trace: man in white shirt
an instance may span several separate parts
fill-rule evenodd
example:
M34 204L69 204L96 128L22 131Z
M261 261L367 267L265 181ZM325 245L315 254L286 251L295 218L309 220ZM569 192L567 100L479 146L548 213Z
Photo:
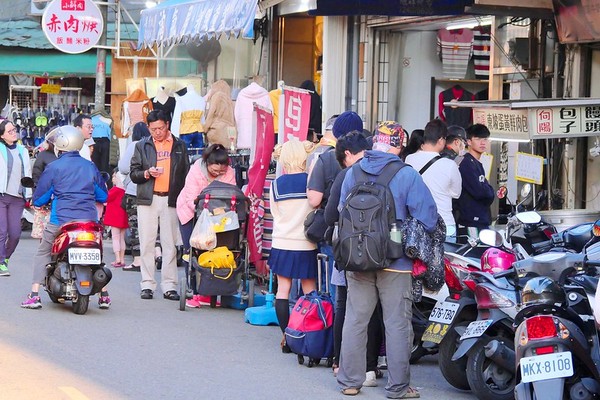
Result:
M439 153L445 148L446 142L447 128L445 123L438 118L429 122L426 126L424 132L424 143L419 151L406 157L405 162L410 165L421 174L425 183L431 192L437 206L438 212L443 219L446 225L446 234L447 240L455 240L456 234L456 223L453 216L452 209L452 199L458 199L461 193L462 187L462 179L457 165L453 160L446 158L442 158Z

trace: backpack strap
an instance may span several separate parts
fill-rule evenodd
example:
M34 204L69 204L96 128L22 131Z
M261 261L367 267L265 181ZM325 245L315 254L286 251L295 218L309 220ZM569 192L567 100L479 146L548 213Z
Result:
M419 170L419 174L421 175L432 165L438 160L442 158L442 157L443 156L439 155L435 157L434 157Z

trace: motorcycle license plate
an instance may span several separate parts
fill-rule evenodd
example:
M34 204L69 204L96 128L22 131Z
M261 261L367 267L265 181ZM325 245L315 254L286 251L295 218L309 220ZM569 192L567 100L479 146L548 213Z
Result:
M459 303L452 302L448 301L438 301L432 310L429 319L430 323L435 322L447 324L451 324L457 312L459 307Z
M463 340L469 338L480 337L492 323L494 320L478 320L470 323L461 337L460 340Z
M427 341L439 344L448 331L453 320L458 311L459 305L458 303L447 301L438 301L431 312L428 325L422 337L422 341Z
M521 358L520 362L521 382L532 382L549 379L568 377L574 375L572 357L571 352L563 352Z
M100 249L88 248L70 248L68 251L69 264L74 264L97 265L101 264L101 258Z

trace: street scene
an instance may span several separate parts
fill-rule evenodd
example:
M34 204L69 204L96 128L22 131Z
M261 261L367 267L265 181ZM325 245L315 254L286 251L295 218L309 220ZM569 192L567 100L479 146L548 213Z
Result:
M43 307L35 312L21 309L19 304L31 280L31 256L37 250L38 241L29 237L31 232L24 232L18 250L11 260L11 276L0 280L0 306L3 310L0 346L2 355L0 365L6 374L0 385L0 398L29 400L42 398L67 400L104 399L230 399L237 398L258 399L291 398L342 398L331 370L322 365L311 368L298 364L294 354L282 354L278 346L282 334L276 326L253 326L245 323L243 311L205 306L181 312L173 302L160 298L147 302L139 298L139 272L130 272L114 269L110 289L112 304L109 310L98 309L96 296L92 299L89 312L85 316L74 315L69 304L52 304L45 294L41 294ZM436 356L428 356L411 369L411 383L419 388L424 399L474 399L469 393L453 389L445 382L439 371ZM383 398L385 379L378 379L378 387L365 389L361 394L362 399ZM105 241L105 249L110 250L111 241Z
M524 400L599 399L600 393L600 84L600 1L434 0L13 0L0 2L0 308L0 319L0 399L209 399L344 398Z

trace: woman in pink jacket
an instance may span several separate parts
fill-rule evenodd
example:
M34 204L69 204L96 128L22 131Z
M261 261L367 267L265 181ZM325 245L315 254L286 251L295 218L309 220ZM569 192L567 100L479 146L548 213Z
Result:
M196 161L191 167L186 177L185 184L177 199L176 210L180 223L180 227L185 255L189 250L189 240L193 229L196 206L194 202L197 197L212 181L217 180L225 183L236 184L234 171L229 165L229 158L227 149L222 144L213 144L204 150L202 158Z

